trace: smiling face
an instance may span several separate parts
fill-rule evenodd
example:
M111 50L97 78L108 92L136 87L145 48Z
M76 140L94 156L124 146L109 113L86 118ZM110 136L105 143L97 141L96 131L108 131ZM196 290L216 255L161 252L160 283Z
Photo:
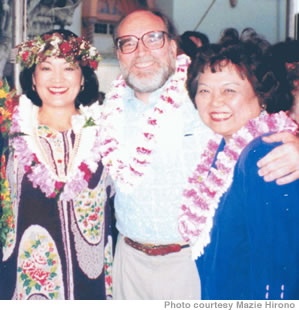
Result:
M231 64L228 64L219 71L213 72L208 68L202 73L200 75L198 83L198 89L195 98L196 105L201 118L205 124L211 128L215 132L222 135L227 142L231 136L244 126L249 120L255 118L260 114L261 110L257 97L252 86L246 77L242 77L235 66Z
M166 34L164 47L159 49L151 50L145 47L139 39L138 47L133 53L127 54L123 54L118 48L117 55L120 63L120 67L127 84L134 89L136 94L141 93L150 93L158 89L164 85L167 80L175 71L175 62L177 45L174 40L169 40ZM118 37L133 35L139 38L146 33L153 31L167 31L164 23L162 19L149 12L143 11L139 11L131 14L123 20L118 30Z
M82 75L81 67L72 65L62 58L49 57L37 65L33 74L33 83L36 87L36 90L42 102L42 106L63 107L75 105L75 100L80 90L80 88L84 81Z

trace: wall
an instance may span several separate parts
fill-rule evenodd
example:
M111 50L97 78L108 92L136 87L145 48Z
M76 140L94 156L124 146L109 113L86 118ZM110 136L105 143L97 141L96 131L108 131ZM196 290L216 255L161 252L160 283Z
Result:
M73 32L79 36L81 35L81 17L82 3L80 3L77 8L76 8L74 12L72 25L68 26L66 26L66 29L68 29Z
M155 4L156 8L162 11L163 12L173 20L173 6L175 1L173 0L155 0ZM181 0L182 3L184 0ZM187 1L189 0L186 0Z
M253 27L257 32L262 34L272 43L285 39L286 27L285 23L286 13L286 0L239 0L236 8L231 8L229 4L229 0L216 0L215 3L198 29L198 30L207 34L212 42L216 42L220 34L226 27L236 27L239 31L247 27ZM194 30L202 16L213 0L156 0L156 7L167 14L173 21L179 33L182 33L187 30ZM100 83L100 90L106 92L109 90L111 81L119 74L118 62L112 54L103 59L98 70L98 75ZM94 44L104 56L111 47L112 42L110 38L102 37L100 38L96 37Z
M216 42L221 32L228 27L233 27L239 30L239 31L247 27L253 27L259 33L263 35L272 43L285 39L286 0L239 0L236 8L231 8L228 0L217 0L212 7L200 26L197 30L207 34L212 42ZM173 20L179 32L182 33L187 30L194 30L196 26L206 10L214 0L159 0L165 4L173 1Z

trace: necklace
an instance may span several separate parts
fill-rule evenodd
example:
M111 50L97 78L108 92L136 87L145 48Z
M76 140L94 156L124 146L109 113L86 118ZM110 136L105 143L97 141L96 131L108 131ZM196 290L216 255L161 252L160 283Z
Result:
M101 160L99 148L99 126L95 126L99 121L95 119L91 119L91 115L95 116L99 114L99 106L95 104L89 107L80 107L81 114L73 116L72 121L73 129L76 137L74 147L68 165L66 174L63 176L58 176L50 163L38 136L37 129L37 109L26 96L21 96L19 105L14 112L11 129L12 133L21 133L25 135L14 137L11 142L14 152L14 156L24 168L28 178L32 183L34 188L38 188L49 198L53 198L68 201L76 197L76 195L88 186L88 182L92 173L96 171L98 163Z
M210 243L210 233L213 226L213 218L221 197L228 189L232 183L235 164L244 148L254 139L268 132L276 132L283 131L296 132L297 127L293 121L283 112L270 115L264 112L258 117L248 121L248 123L236 133L232 137L226 145L223 151L219 152L215 163L215 167L212 166L216 152L222 139L218 134L208 142L207 149L201 154L199 163L194 172L188 181L188 187L183 191L184 201L181 210L181 215L179 219L179 230L185 241L190 243L192 247L193 260L204 253L204 247Z
M137 142L133 149L133 153L129 160L127 158L126 150L122 147L121 143L124 125L124 117L123 112L125 103L123 99L129 88L122 77L115 81L111 90L106 96L106 101L105 108L102 114L101 149L102 160L112 178L117 182L119 187L122 191L129 192L140 182L151 162L151 156L156 143L155 138L159 133L160 124L171 110L179 108L183 101L179 99L186 93L185 84L187 70L190 60L186 55L181 55L177 58L176 71L164 88L158 102L155 107L144 115L144 121L143 130L140 134Z
M53 175L57 175L58 180L61 182L67 182L67 177L71 172L72 171L74 158L76 157L80 143L81 140L82 130L77 134L75 136L74 146L70 152L70 155L69 160L67 164L66 173L63 174L65 175L59 175L57 174L49 160L49 156L46 153L43 146L42 146L40 138L39 139L38 129L36 126L33 131L33 134L35 142L37 146L38 147L43 160L44 163L45 161L47 168L48 166L50 170L51 169Z

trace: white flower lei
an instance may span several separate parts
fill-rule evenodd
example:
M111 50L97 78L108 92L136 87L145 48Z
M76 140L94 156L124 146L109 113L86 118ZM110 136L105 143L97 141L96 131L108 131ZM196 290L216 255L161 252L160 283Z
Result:
M122 76L114 82L112 89L106 96L105 109L102 114L102 128L101 137L102 143L101 148L102 160L113 180L117 182L121 190L128 192L132 190L133 186L140 182L151 162L151 157L155 143L155 137L158 133L160 124L167 115L169 111L180 107L182 100L178 100L185 92L185 84L187 71L190 61L188 57L184 55L180 55L177 59L175 72L165 87L155 108L144 116L144 125L141 127L145 130L139 136L138 142L134 148L134 153L131 160L127 162L125 159L127 156L126 151L119 147L120 143L119 141L122 134L124 118L122 113L124 105L123 98L128 88Z
M213 218L219 203L222 196L228 189L232 183L235 165L243 149L254 139L265 133L272 132L287 131L295 133L297 128L296 124L283 112L270 115L264 112L258 117L251 120L235 134L232 137L226 145L223 151L218 153L217 159L215 164L216 168L211 167L222 137L218 135L209 141L206 150L201 154L199 163L189 181L188 188L183 192L184 198L183 204L181 208L181 215L179 219L179 230L185 241L190 243L192 247L192 257L195 259L203 254L205 248L210 242L210 234L213 224Z
M81 134L81 138L74 159L72 167L65 179L61 180L53 171L44 157L41 150L34 137L38 122L37 117L38 107L33 105L31 101L24 95L19 98L19 103L13 115L11 132L24 134L13 139L12 144L14 155L28 172L28 179L32 182L34 187L39 187L42 192L48 197L52 198L59 197L59 200L70 200L76 197L80 191L87 187L90 174L96 171L99 162L101 158L99 148L99 126L96 126L100 121L94 117L100 115L100 106L96 103L88 107L80 106L80 115L76 115L72 117L72 125L73 129L76 134Z

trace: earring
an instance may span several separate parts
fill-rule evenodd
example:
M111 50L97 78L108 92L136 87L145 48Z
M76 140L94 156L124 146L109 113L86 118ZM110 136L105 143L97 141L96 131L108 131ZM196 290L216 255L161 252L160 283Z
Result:
M80 92L83 92L84 90L84 85L85 84L81 85L80 90Z
M35 84L32 84L32 90L36 92L36 88Z

